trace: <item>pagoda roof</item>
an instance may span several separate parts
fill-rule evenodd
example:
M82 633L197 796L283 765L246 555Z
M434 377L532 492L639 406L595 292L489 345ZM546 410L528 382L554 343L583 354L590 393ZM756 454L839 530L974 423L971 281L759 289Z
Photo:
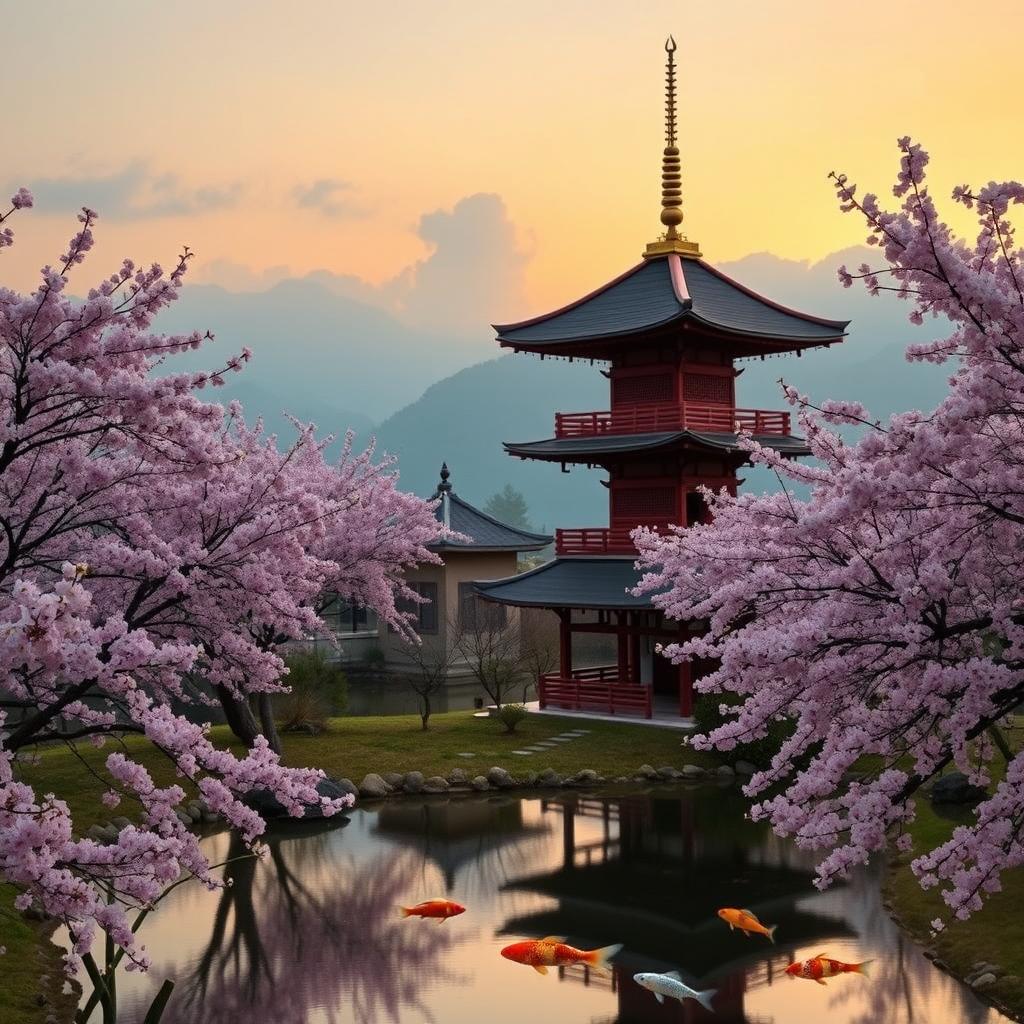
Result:
M703 261L673 254L647 259L624 274L573 303L545 315L517 323L494 326L500 343L506 347L555 352L570 349L578 355L581 343L597 343L650 332L672 325L688 323L752 342L759 352L785 351L842 341L849 321L835 321L792 310L754 292Z
M653 610L650 593L638 598L628 592L639 584L643 573L635 567L636 556L616 557L590 557L557 558L516 576L490 581L474 581L474 588L482 598L500 603L517 606L631 610Z
M551 544L553 539L550 535L529 532L502 522L478 509L457 495L448 481L449 473L447 465L443 463L440 482L431 499L436 500L435 517L443 526L466 539L446 538L426 546L429 550L437 552L470 551L480 552L517 551L537 551Z
M530 442L504 442L505 452L516 457L556 462L593 463L606 458L643 452L657 454L689 448L719 452L746 454L738 445L738 435L734 433L702 432L683 430L643 434L611 435L603 434L587 437L555 438ZM767 434L753 436L753 440L786 456L807 455L811 452L804 439L788 435Z

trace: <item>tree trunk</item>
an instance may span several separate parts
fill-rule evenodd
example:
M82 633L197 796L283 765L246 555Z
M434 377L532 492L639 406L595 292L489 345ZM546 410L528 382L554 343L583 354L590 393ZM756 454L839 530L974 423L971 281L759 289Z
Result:
M422 731L428 731L428 721L431 714L431 706L429 696L424 696L422 699L421 715Z
M237 738L250 748L254 746L257 737L261 735L259 728L247 701L238 699L224 685L217 685L217 693L226 717L227 724Z
M268 693L260 693L258 697L258 706L262 731L272 750L280 756L282 752L281 742L273 715L272 695Z

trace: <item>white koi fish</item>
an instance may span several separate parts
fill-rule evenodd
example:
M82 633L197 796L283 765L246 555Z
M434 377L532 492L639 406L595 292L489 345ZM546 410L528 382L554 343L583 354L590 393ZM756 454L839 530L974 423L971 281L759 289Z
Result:
M647 973L637 973L633 979L636 983L652 992L659 1003L664 1002L665 996L677 999L681 1002L686 999L693 999L706 1009L713 1012L711 1002L717 990L697 991L686 985L678 973L674 971L667 974Z

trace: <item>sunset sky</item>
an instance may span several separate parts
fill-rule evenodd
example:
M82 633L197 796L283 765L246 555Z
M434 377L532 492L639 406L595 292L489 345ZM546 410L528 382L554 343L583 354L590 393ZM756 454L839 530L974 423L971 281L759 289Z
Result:
M517 267L516 288L493 294L491 320L515 319L571 299L630 266L658 230L664 38L671 31L679 43L680 127L687 232L716 263L759 251L812 261L864 239L857 221L839 214L825 174L835 167L884 194L894 178L897 136L910 133L932 152L933 188L944 197L955 183L1024 176L1024 134L1019 131L1020 64L1005 48L1024 38L1024 4L990 0L978 18L956 2L859 3L787 2L510 2L326 3L194 2L77 4L38 1L7 10L4 62L4 187L25 184L38 193L38 208L16 221L17 249L4 255L4 282L25 288L43 261L56 259L82 202L103 216L89 284L124 255L169 263L183 242L197 251L196 278L239 288L320 269L380 286L423 272L418 263L446 240L479 275ZM482 192L500 200L457 204Z

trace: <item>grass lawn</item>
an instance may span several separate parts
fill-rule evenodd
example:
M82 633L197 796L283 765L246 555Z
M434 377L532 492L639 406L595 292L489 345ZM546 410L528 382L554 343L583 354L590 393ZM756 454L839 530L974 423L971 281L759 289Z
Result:
M970 809L949 812L956 817L939 816L925 796L917 800L917 818L910 830L915 842L914 853L895 858L886 883L886 893L898 918L922 945L929 947L959 975L964 976L977 962L984 961L999 965L1005 973L985 992L1024 1021L1024 869L1011 870L1003 875L1003 890L986 901L983 909L964 922L953 919L938 890L922 890L908 865L916 853L932 849L948 839L957 825L969 823L974 819ZM1024 719L1018 717L1015 728L1006 736L1015 751L1024 745ZM932 939L930 922L939 916L947 923L945 929Z
M681 747L683 732L663 728L531 715L509 736L497 720L474 717L472 711L433 715L429 732L421 731L419 716L357 717L332 719L329 731L317 737L294 734L282 737L286 763L296 766L317 766L336 777L348 777L358 784L366 773L419 770L428 775L444 775L459 766L471 776L485 773L493 764L506 768L514 775L550 767L565 774L589 767L606 776L632 775L641 764L681 766L704 756ZM69 803L79 831L117 815L133 816L130 806L108 811L99 800L106 789L104 759L118 746L148 767L159 785L175 781L172 768L142 737L128 736L122 743L98 749L83 744L77 757L65 748L43 749L39 765L20 765L19 774L40 792L52 792ZM60 985L60 954L39 927L12 911L13 890L0 885L0 943L7 946L7 954L0 959L0 1021L4 1024L43 1024L55 1005L38 1005L39 975L46 974ZM528 757L510 753L573 728L591 729L590 734ZM215 743L237 747L226 727L216 727L211 737ZM69 1002L65 996L60 1020L70 1020ZM461 752L474 754L473 758L459 757Z

